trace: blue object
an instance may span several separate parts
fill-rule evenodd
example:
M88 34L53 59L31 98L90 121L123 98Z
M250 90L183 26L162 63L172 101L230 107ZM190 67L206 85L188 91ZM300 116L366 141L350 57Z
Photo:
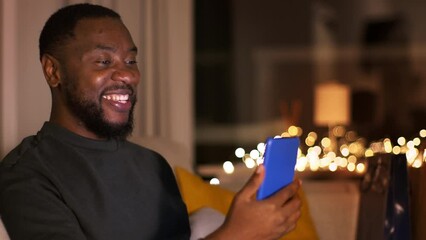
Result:
M300 142L298 137L286 137L284 138L267 138L264 156L265 178L260 187L257 193L257 199L260 200L265 199L289 184L293 181L294 177L295 164L296 164L298 149Z

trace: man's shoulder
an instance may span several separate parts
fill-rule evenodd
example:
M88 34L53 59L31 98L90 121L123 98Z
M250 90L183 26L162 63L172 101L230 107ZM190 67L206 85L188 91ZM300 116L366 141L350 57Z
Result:
M29 153L36 145L35 136L30 136L23 139L20 144L19 144L6 155L1 162L0 166L1 168L13 166L13 165L17 164L22 157L23 156Z

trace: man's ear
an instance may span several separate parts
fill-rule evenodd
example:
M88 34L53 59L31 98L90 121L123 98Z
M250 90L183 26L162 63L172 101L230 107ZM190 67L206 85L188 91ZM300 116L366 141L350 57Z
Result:
M41 62L44 75L46 80L48 84L51 88L55 88L59 86L61 82L60 65L59 61L54 57L53 56L48 54L44 54L41 58Z

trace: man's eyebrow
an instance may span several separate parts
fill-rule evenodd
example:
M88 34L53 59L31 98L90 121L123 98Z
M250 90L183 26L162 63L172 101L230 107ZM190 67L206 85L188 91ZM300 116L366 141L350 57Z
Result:
M96 49L100 50L104 50L114 52L118 49L117 48L112 46L106 45L102 45L100 44L95 46L95 51ZM137 47L135 46L132 47L128 49L129 52L133 52L137 53L138 51Z

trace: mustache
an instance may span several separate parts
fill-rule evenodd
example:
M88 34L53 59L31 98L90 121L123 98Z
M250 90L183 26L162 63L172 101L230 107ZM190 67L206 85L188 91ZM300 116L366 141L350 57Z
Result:
M115 85L107 87L104 90L103 88L102 94L106 94L104 93L108 91L121 90L126 90L130 91L129 95L135 95L135 91L134 87L128 84L121 84L119 85Z

